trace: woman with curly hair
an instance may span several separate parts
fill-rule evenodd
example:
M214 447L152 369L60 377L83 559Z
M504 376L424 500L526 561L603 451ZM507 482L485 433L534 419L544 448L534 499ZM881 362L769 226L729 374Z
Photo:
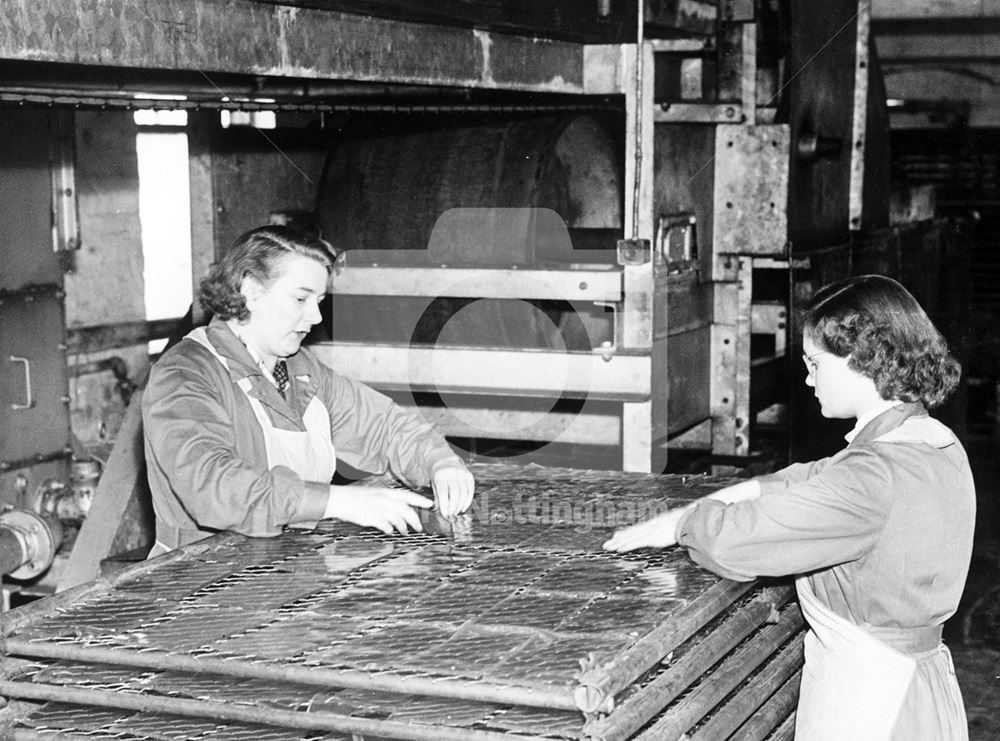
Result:
M415 492L388 487L331 485L338 459L360 470L380 474L389 470L410 487L431 486L440 512L449 516L468 509L474 493L474 478L432 425L401 409L389 398L324 366L302 343L310 329L321 320L318 304L326 293L333 263L329 245L277 225L252 230L240 236L201 285L201 303L214 315L207 327L197 328L155 362L142 401L147 468L156 521L154 555L203 538L216 531L229 530L252 536L274 536L286 525L308 526L329 517L390 532L422 529L414 507L429 507L433 503Z
M807 306L803 322L803 347L807 378L826 418L857 418L846 447L834 456L810 463L800 463L719 491L692 504L617 532L604 546L613 552L681 544L695 562L729 579L795 575L800 606L809 626L796 722L796 741L889 740L954 741L969 738L964 708L948 650L941 642L942 625L957 609L969 567L975 519L975 489L965 450L950 429L928 416L927 408L939 405L958 384L961 371L942 338L916 300L897 281L870 274L836 282L818 291Z

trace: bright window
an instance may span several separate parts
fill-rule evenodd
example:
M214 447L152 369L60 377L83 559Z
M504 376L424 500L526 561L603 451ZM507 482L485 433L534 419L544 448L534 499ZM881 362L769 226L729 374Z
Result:
M138 133L136 141L139 177L139 207L144 268L146 318L151 320L181 317L185 315L192 302L191 240L187 135L184 131L152 129ZM150 342L150 353L157 353L162 350L165 340Z

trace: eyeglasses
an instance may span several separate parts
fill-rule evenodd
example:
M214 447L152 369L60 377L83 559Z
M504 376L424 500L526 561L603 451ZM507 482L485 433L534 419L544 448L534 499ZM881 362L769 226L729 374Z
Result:
M813 375L816 371L818 366L814 359L819 356L825 354L830 354L830 351L820 351L809 355L803 355L802 358L807 370L808 375Z

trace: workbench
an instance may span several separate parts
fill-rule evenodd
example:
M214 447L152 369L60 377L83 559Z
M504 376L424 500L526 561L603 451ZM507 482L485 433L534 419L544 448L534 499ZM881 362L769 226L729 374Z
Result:
M487 741L578 739L791 739L802 658L803 622L789 584L726 581L694 565L682 549L614 554L600 550L612 530L733 483L722 478L478 464L476 504L463 519L400 536L325 520L314 531L291 530L271 539L225 533L107 574L97 580L13 610L2 617L4 658L0 694L11 701L0 714L2 736L13 739L259 739L417 739Z

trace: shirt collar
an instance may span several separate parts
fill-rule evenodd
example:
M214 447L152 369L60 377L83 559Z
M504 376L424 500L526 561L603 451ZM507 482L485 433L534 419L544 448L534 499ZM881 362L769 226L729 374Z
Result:
M890 409L900 406L904 403L897 400L882 400L882 401L858 417L856 424L852 430L845 435L846 442L850 443L854 440L864 427L877 417Z
M254 347L252 343L247 340L241 332L241 328L235 319L230 319L225 322L235 336L239 339L256 365L260 370L265 378L274 386L279 387L271 371L267 367Z

